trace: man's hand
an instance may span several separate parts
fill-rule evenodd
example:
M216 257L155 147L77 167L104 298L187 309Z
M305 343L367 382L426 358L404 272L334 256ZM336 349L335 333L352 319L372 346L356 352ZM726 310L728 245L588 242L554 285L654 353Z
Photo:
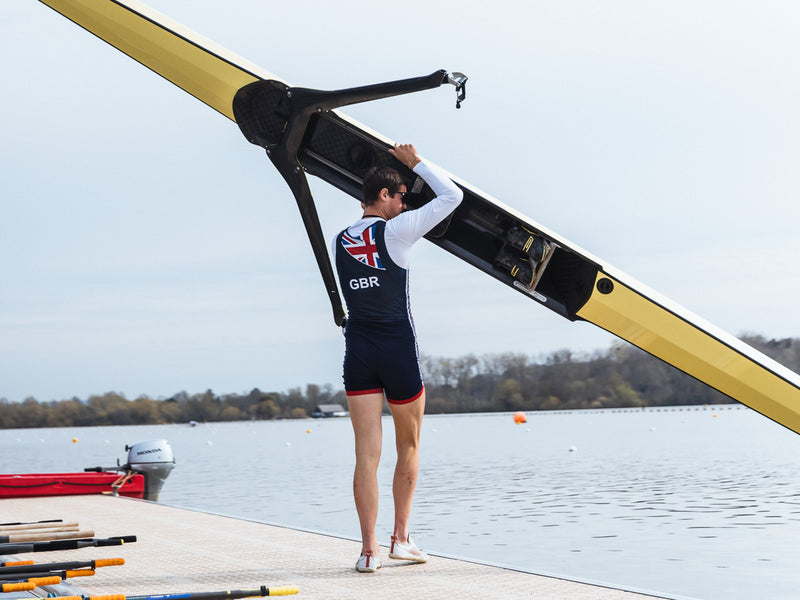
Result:
M413 169L421 160L413 144L398 144L396 143L394 147L389 149L389 152L402 163L410 169Z

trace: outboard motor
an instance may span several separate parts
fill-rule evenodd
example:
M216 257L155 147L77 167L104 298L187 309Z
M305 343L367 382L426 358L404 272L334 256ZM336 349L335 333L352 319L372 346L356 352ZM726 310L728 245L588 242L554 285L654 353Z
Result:
M129 451L127 467L132 471L142 473L145 479L144 499L156 501L165 481L175 466L175 461L171 446L163 439L136 443L131 446L126 445L125 449Z
M172 449L167 441L162 439L136 443L131 446L126 445L125 449L128 453L127 463L121 466L117 458L117 466L111 467L99 467L85 468L84 472L104 472L113 471L120 472L127 471L129 475L135 473L144 475L144 488L143 499L156 502L165 481L175 466L175 461Z

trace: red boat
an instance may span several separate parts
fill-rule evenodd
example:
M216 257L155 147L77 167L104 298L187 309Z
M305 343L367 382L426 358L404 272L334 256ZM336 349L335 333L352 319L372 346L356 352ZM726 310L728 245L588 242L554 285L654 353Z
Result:
M0 498L17 498L21 497L88 494L98 494L105 493L138 498L143 498L145 489L145 477L142 473L98 472L75 473L13 474L14 475L0 474Z
M77 473L7 474L0 474L0 499L39 496L52 496L86 494L111 494L156 501L165 480L176 464L170 445L164 440L153 440L124 447L129 452L127 464L122 465L118 464L113 467L93 467Z

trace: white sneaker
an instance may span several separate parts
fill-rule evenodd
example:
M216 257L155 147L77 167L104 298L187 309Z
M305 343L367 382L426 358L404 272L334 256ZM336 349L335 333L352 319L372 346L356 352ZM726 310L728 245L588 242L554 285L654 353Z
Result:
M392 536L390 549L389 558L393 559L411 561L421 563L427 562L428 558L427 554L419 549L409 536L407 543L404 544L399 542L396 536Z
M375 572L382 567L380 560L377 557L373 556L371 551L367 551L367 553L360 556L356 564L355 569L359 572L366 573Z

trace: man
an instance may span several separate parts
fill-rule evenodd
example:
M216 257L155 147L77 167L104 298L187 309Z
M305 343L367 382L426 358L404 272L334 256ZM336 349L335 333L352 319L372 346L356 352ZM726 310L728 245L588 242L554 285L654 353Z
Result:
M344 384L355 438L356 463L353 482L354 497L362 532L362 551L355 568L360 572L374 572L381 567L375 529L378 511L377 471L382 447L381 415L385 395L394 421L397 455L393 484L395 518L389 558L425 563L428 558L409 537L409 520L418 471L420 432L425 403L425 393L420 371L416 338L409 306L408 287L409 252L412 245L451 213L462 200L463 193L449 178L423 161L412 144L396 144L388 152L426 181L437 196L418 210L404 212L407 186L398 172L390 167L377 168L366 175L363 186L363 217L336 237L333 248L339 280L348 310L345 332Z

